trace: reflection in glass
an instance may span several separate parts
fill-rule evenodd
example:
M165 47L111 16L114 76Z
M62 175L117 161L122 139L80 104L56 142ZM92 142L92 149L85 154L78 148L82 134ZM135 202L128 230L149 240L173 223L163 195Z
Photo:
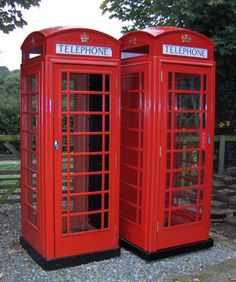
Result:
M177 111L178 110L200 110L200 95L198 94L176 94L175 99L175 103Z
M200 90L201 86L201 76L197 74L180 73L176 73L175 76L175 89L180 90Z
M200 127L200 113L176 113L175 116L175 128L178 129L199 129Z

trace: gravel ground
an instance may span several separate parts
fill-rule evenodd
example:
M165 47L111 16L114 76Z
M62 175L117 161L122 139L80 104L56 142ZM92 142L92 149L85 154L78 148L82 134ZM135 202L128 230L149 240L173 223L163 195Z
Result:
M187 273L194 271L202 270L209 266L216 264L231 258L236 258L236 252L217 241L214 247L209 249L183 255L160 260L153 262L147 262L139 258L126 250L122 249L120 257L104 261L96 262L69 268L46 272L41 269L28 255L20 246L18 242L20 234L20 206L17 204L13 205L0 205L0 281L12 281L16 282L29 281L89 281L98 282L121 281L125 282L132 281L146 282L153 281L163 281L168 278L180 277Z

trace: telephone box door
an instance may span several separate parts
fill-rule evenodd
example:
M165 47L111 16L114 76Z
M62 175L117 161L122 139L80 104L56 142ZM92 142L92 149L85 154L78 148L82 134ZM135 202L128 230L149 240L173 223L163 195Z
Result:
M162 85L162 98L163 106L162 123L163 127L161 131L166 133L161 135L161 179L160 204L158 208L160 221L158 224L159 230L157 233L157 249L165 248L193 242L208 240L210 212L210 205L213 147L213 132L214 124L213 115L214 103L213 98L214 72L212 67L189 66L170 64L164 64L162 67L163 80Z
M55 109L54 124L54 152L55 194L55 256L60 257L112 249L117 241L116 234L118 232L115 220L118 210L116 204L114 190L117 165L116 157L116 141L117 137L116 114L117 96L116 69L111 67L77 65L55 64L54 105Z

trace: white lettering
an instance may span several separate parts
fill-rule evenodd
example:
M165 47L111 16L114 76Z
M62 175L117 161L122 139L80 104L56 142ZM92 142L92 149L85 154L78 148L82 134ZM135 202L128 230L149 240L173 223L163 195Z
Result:
M77 45L69 44L61 44L57 43L56 46L56 54L64 54L79 55L98 56L108 57L112 57L112 48L110 47L92 46Z
M163 54L169 55L184 56L202 58L208 58L208 50L206 49L192 47L188 47L171 45L163 44L163 49L162 47Z

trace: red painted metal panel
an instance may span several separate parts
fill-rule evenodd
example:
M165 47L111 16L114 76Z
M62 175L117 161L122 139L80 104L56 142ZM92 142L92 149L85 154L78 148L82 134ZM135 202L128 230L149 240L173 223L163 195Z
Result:
M54 155L54 170L57 176L55 180L55 251L56 257L60 257L104 250L118 248L118 219L118 188L117 183L118 179L117 162L117 139L118 135L117 126L117 101L118 97L116 93L117 74L115 68L92 66L85 66L81 67L57 64L54 71L55 91L54 100L60 101L55 105L54 125L54 140L58 140L61 145Z
M213 142L209 143L213 138L214 122L212 110L213 96L214 92L211 81L213 80L211 68L191 66L182 66L169 63L162 65L163 77L162 91L164 108L162 114L163 134L161 139L162 153L161 161L162 163L160 186L162 189L160 191L159 220L159 227L157 233L157 248L159 249L178 245L180 241L184 244L208 239L210 219L210 203L212 170ZM197 225L198 232L193 232L196 228Z
M152 253L160 250L201 241L209 240L210 205L212 178L213 139L214 129L214 98L215 72L213 58L214 44L206 37L195 32L179 28L163 27L155 27L127 33L121 39L122 74L121 113L121 207L120 217L121 221L120 232L121 238L129 242L145 252ZM131 107L137 107L138 103L134 93L143 92L143 128L137 127L139 109L135 112ZM139 149L140 134L143 138L142 157L142 167L140 167L139 158L133 151L135 146ZM137 83L128 83L132 76L137 76L137 81L142 82L141 73L145 76L143 90L137 89ZM145 205L139 205L137 194L141 189ZM142 171L143 182L140 189L140 184L137 179ZM131 134L128 130L136 126L136 130ZM139 213L142 217L141 226L139 220ZM184 50L189 54L180 53Z
M110 36L94 30L75 28L52 28L30 34L25 40L22 46L21 91L21 118L22 198L22 236L45 260L103 251L118 250L118 225L119 195L118 190L119 166L119 42ZM58 54L55 47L58 43L70 46L97 46L104 56L96 56L92 54Z

